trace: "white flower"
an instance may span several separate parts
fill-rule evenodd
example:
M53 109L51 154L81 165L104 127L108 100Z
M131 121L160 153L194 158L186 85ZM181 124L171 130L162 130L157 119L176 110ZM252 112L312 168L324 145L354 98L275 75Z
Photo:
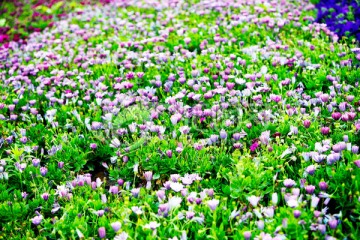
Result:
M179 207L182 201L183 200L179 197L175 197L177 196L170 198L168 202L169 208L170 211L175 208Z
M240 215L240 211L234 210L233 210L230 215L229 218L229 220L233 219L238 216Z
M115 240L127 240L129 236L126 232L124 232L120 233L120 234L115 236L114 239Z
M118 157L117 156L114 156L110 157L110 161L113 165L114 164L117 162Z
M207 201L208 205L213 212L217 207L219 204L219 200L217 199L211 199L213 200L209 200L208 203Z
M145 228L149 229L154 230L160 226L160 224L156 222L153 221L149 223L144 226L144 228Z
M121 143L120 142L117 138L115 138L112 140L111 141L110 147L115 148L116 148L120 147Z
M78 235L78 236L80 239L84 238L84 236L81 231L77 228L76 227L76 231Z
M312 195L311 200L311 206L312 208L316 208L319 202L320 198L319 198L314 195Z
M99 187L100 187L103 182L102 182L100 178L96 178L96 186Z
M278 202L278 194L277 193L273 193L272 196L272 202L275 206Z
M134 213L138 215L141 215L143 212L141 208L141 207L134 206L131 208Z
M297 200L292 198L293 199L290 199L287 201L287 205L292 208L294 208L298 206L299 204Z
M248 196L248 200L253 207L256 207L260 199L260 197L257 197L253 195L249 197Z
M183 184L175 182L171 182L170 185L170 187L173 191L178 192L182 190L183 190Z
M104 121L109 121L110 123L111 119L112 121L113 115L112 113L109 113L105 114L103 117L102 115L102 119L106 120Z

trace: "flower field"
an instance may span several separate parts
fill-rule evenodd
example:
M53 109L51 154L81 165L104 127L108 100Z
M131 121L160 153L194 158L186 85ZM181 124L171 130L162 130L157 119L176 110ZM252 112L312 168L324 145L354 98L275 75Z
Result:
M324 3L293 0L145 0L101 1L101 5L74 2L68 6L58 0L47 6L39 4L14 13L19 18L11 23L17 31L24 31L23 38L15 37L18 32L2 28L0 52L0 239L259 239L360 239L360 87L360 50L355 20L349 28L338 30L343 24L327 19ZM32 8L40 13L30 18L24 17ZM44 25L37 28L28 20L36 22L39 17ZM335 7L334 17L346 10ZM352 1L355 16L358 9Z

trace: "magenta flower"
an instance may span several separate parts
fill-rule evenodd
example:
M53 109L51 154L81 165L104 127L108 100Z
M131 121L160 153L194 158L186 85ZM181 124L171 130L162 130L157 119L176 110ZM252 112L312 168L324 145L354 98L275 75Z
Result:
M305 128L309 128L311 124L310 120L304 120L303 124Z
M328 186L326 182L322 181L320 183L319 181L319 186L320 190L325 191L327 190Z
M355 161L354 160L354 164L359 168L360 168L360 159Z
M95 143L90 143L90 148L93 150L97 148L97 144Z
M254 152L258 147L259 146L258 141L257 141L253 143L250 147L251 152Z
M330 131L330 128L328 127L322 127L321 129L321 133L324 135L328 135Z
M331 115L334 120L339 120L342 116L343 115L339 112L333 112L332 115Z
M64 167L64 162L58 162L58 168L61 169Z

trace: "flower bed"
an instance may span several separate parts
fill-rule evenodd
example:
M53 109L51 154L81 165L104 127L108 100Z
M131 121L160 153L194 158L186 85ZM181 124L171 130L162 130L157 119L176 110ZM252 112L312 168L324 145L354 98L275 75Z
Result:
M0 238L14 239L248 239L358 239L360 235L360 166L359 147L360 141L359 46L351 42L345 44L324 24L314 23L316 6L306 1L228 1L204 0L182 1L130 1L113 1L101 7L83 6L82 14L72 11L42 31L30 33L26 41L11 41L0 48Z

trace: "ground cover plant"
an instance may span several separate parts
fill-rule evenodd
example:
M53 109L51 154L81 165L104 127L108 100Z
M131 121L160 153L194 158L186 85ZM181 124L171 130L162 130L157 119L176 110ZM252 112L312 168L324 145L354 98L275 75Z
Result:
M82 12L72 11L43 30L29 34L26 41L10 41L0 47L0 131L0 238L8 239L360 239L360 199L359 114L360 108L359 72L360 48L355 41L345 41L323 24L314 22L318 12L314 4L306 1L260 0L217 1L213 0L169 1L113 1L102 6L82 5Z

